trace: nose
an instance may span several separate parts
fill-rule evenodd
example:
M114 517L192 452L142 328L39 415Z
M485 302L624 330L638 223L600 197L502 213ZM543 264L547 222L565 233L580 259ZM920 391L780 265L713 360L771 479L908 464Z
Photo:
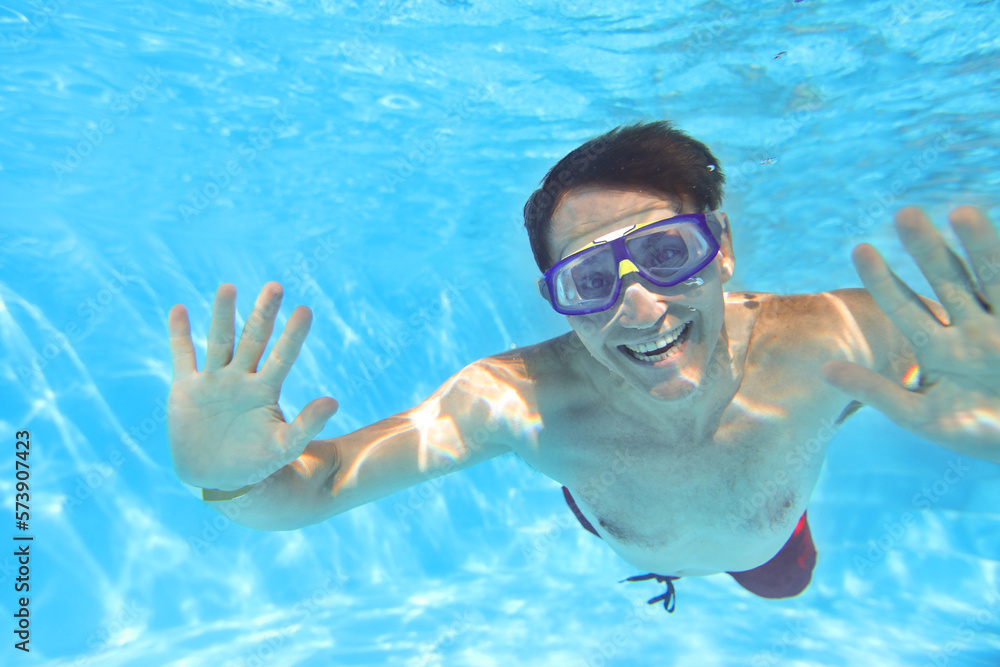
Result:
M639 281L637 274L633 274L623 279L623 295L621 304L618 311L618 320L621 325L628 328L644 329L653 326L663 317L667 310L667 305L659 294L650 290Z

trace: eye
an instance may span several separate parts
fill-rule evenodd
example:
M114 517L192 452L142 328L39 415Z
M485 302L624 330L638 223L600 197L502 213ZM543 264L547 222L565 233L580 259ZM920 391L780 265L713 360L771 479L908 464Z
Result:
M584 279L585 281L583 285L578 284L581 294L586 298L592 298L596 296L606 294L611 281L608 275L601 273L588 274Z
M575 266L572 270L572 280L579 295L584 299L591 299L605 297L613 291L616 274L613 262L608 262L610 255L604 257L603 253L599 256L591 257Z
M688 248L683 238L679 234L668 232L663 232L648 235L639 240L639 248L631 247L630 249L635 259L647 267L677 268L682 266L688 261Z

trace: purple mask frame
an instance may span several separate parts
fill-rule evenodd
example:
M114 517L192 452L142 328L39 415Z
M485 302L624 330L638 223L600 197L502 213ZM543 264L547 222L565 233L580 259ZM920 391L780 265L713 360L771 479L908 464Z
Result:
M557 312L566 315L586 315L604 311L612 307L617 301L621 291L622 278L619 274L621 261L628 260L637 268L640 275L652 284L662 287L671 287L691 278L713 261L719 250L719 242L709 228L706 213L690 213L676 216L646 224L634 226L616 238L601 242L597 241L557 262L538 281L538 287L541 294ZM697 227L708 247L705 256L695 264L665 281L651 276L632 255L626 243L633 232L646 231L661 225L665 227L692 223ZM612 293L605 301L579 308L567 307L558 303L556 279L560 271L569 264L579 259L582 254L605 252L609 245L613 254L616 271L615 285ZM721 214L711 212L721 224L725 227Z

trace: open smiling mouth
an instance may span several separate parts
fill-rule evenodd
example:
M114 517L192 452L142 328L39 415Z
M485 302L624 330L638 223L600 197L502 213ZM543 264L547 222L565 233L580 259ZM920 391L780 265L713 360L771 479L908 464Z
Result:
M619 349L641 362L654 363L668 358L677 354L680 348L688 339L692 323L688 321L666 333L661 337L649 343L634 346L628 345L619 345Z

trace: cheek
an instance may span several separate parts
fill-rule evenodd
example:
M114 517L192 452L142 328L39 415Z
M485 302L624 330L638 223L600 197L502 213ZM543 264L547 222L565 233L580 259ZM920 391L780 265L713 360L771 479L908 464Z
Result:
M588 316L580 316L568 318L570 326L582 340L589 340L599 336L602 330L607 323L607 318L600 313Z
M700 322L703 329L703 335L708 339L714 338L722 328L724 323L725 304L723 295L720 291L718 294L714 294L710 297L699 299L695 306L700 312L701 317Z
M603 325L599 322L581 317L570 323L571 327L577 335L578 341L575 346L577 351L584 349L593 357L600 357L606 354L603 344Z

